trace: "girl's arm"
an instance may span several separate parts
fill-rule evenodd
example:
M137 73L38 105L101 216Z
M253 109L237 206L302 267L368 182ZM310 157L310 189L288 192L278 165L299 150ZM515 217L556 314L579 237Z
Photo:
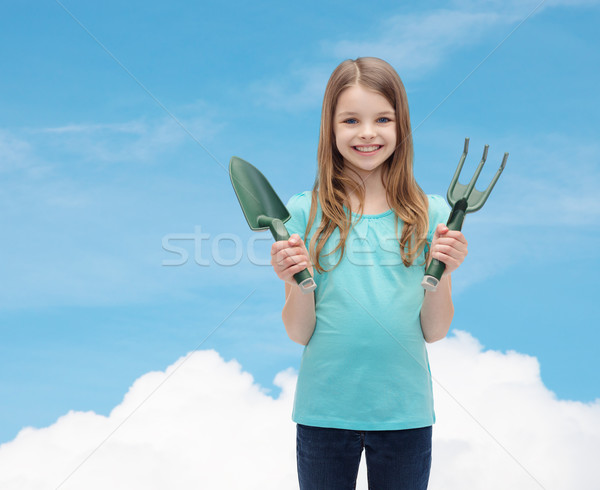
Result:
M453 318L454 310L451 294L451 280L450 275L444 275L440 281L435 292L426 291L421 310L420 318L423 335L426 342L431 343L442 339L447 335Z
M463 234L459 231L449 230L444 224L438 224L432 243L429 261L434 258L439 260L447 266L435 292L426 291L420 314L422 331L426 342L434 342L442 339L447 335L453 318L454 310L451 294L451 278L450 274L460 266L467 254L467 242Z
M290 339L302 345L307 345L314 331L316 321L314 292L308 293L303 293L299 286L286 283L285 287L286 301L282 311L282 319L288 335Z
M294 234L286 241L278 241L273 244L271 252L272 258L271 262L278 277L285 282L285 294L286 300L282 312L282 319L288 335L294 342L304 345L308 343L314 331L316 320L314 292L308 293L303 293L292 276L307 267L310 273L314 276L307 249L298 234Z

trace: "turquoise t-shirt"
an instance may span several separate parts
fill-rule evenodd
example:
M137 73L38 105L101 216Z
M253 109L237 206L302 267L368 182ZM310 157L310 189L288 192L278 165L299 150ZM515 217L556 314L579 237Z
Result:
M426 347L420 324L420 311L425 293L420 284L424 275L423 254L408 268L402 262L394 227L395 215L392 209L378 215L363 215L348 236L343 260L332 272L315 273L316 288L315 293L316 319L315 330L303 353L294 402L293 421L304 425L355 430L396 430L429 426L435 422L431 377ZM304 235L310 210L311 192L307 191L291 197L287 205L292 218L285 224L290 234L297 233L308 245L321 219L320 205L315 220L306 240ZM429 200L429 223L428 242L432 240L437 223L447 222L450 210L442 196L430 195ZM337 228L323 248L321 263L327 270L337 263L340 252L324 257L323 255L333 250L340 240ZM402 221L397 226L401 236ZM355 221L359 216L353 213Z

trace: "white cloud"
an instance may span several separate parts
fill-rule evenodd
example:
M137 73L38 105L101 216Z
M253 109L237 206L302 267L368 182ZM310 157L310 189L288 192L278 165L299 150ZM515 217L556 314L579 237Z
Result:
M9 131L0 128L0 173L19 171L25 171L28 176L35 176L37 172L36 170L37 158L34 153L34 149L30 143Z
M90 124L83 123L77 124L68 124L64 126L44 128L37 131L44 133L62 134L71 133L93 133L98 131L107 130L111 132L138 134L142 134L146 132L145 126L140 121L130 121L132 122L120 123Z
M598 4L598 0L469 0L456 0L446 8L422 12L394 15L384 21L378 31L381 35L370 40L342 40L331 45L330 50L334 55L344 58L354 58L358 56L374 56L382 58L391 63L406 78L418 78L431 71L444 62L452 52L463 47L477 45L485 35L500 42L523 22L551 7L578 7Z
M303 110L320 106L326 84L332 69L329 65L315 65L313 66L295 66L289 69L289 73L284 74L276 79L261 80L252 84L250 88L256 103L274 109L290 111Z
M167 115L153 120L135 120L118 123L75 123L62 126L29 130L31 134L41 136L41 145L55 147L72 154L83 161L102 162L155 162L158 156L171 152L185 143L193 141L192 136L203 144L211 140L223 126L210 123L206 117L192 114L188 117L175 119Z
M185 172L185 165L200 155L192 139L171 117L161 114L155 118L144 118L112 123L78 123L39 128L0 129L0 174L4 183L0 192L0 221L5 239L0 247L0 251L11 256L0 268L4 281L0 282L0 306L6 308L48 305L99 304L143 301L180 290L181 277L167 276L162 266L161 236L169 231L173 221L184 221L183 215L190 207L184 195L194 196L196 219L203 223L209 222L203 201L209 204L219 192L218 186L211 186L209 173L202 179L191 177L186 171L186 179L178 178L178 173ZM217 109L200 101L177 107L181 122L201 143L210 142L224 124L215 122ZM208 165L225 186L226 167L220 169L212 160ZM197 197L199 187L203 194ZM209 159L201 152L201 158Z
M280 373L274 382L283 389L276 400L267 395L235 361L226 363L213 351L201 351L181 359L164 372L151 372L138 379L120 404L106 418L91 412L70 412L47 429L23 429L15 440L0 447L0 489L27 489L56 488L88 455L93 454L60 488L65 489L124 489L211 488L286 489L294 479L294 428L289 416L295 378L289 371ZM99 449L95 450L135 409L136 411ZM143 402L160 385L159 390Z
M525 15L537 7L539 11L546 8L553 7L573 7L598 5L599 0L453 0L453 4L462 8L475 9L485 9L503 12L512 12L516 15Z
M297 489L295 470L294 425L289 419L296 376L289 370L278 374L274 383L283 390L277 398L271 398L235 361L225 362L215 351L199 351L179 360L163 372L149 372L135 382L121 403L106 417L90 412L69 412L50 427L40 429L26 428L12 441L0 446L0 487L6 490L55 488L75 470L60 489L196 489ZM596 483L594 465L600 444L600 400L589 404L560 400L542 384L537 359L514 352L485 351L479 343L467 333L457 331L455 336L430 347L438 420L434 430L434 458L430 488L434 490L530 488L565 489L592 489ZM362 473L359 488L367 488Z
M507 166L498 184L485 207L485 212L470 215L468 221L481 226L487 225L494 228L510 226L531 227L588 227L591 222L597 222L600 218L600 201L596 193L600 183L600 143L566 133L550 133L546 134L526 134L527 138L516 134L509 134L497 143L494 156L488 159L484 171L477 184L477 189L484 189L496 171L502 157L501 150L510 150ZM466 183L470 177L470 173L478 162L479 155L475 153L468 157L472 162L467 164L459 180Z
M593 467L600 456L600 399L588 404L574 401L558 400L555 395L544 386L540 376L540 367L536 358L511 351L504 353L484 349L469 333L459 331L443 342L430 346L431 368L436 381L434 388L438 418L435 430L434 450L435 460L432 471L431 488L457 489L461 488L490 490L511 488L526 489L593 489L598 482Z
M384 59L396 67L403 77L412 78L420 76L439 65L450 52L465 45L474 44L493 26L508 22L508 19L494 12L478 12L442 9L429 12L394 16L384 22L380 30L383 34L377 39L370 41L343 40L334 44L331 48L333 54L341 58L355 58L359 56L374 56Z
M326 40L322 42L322 52L327 56L339 60L364 56L373 56L382 58L394 65L402 74L403 78L416 78L422 76L436 67L453 51L464 46L476 44L493 26L506 25L520 19L523 9L520 4L513 4L512 8L503 8L498 10L496 5L482 5L479 1L479 8L475 8L472 1L467 5L459 3L455 8L432 10L428 12L393 15L381 22L376 32L380 34L369 39L365 36L346 40ZM296 62L289 70L289 74L277 80L266 80L253 84L252 89L260 103L286 110L313 108L320 104L326 82L336 63L332 64L311 65L307 66Z
M518 25L530 16L534 16L551 7L582 7L599 4L598 0L515 0L510 1L492 0L455 0L446 8L420 12L385 16L376 29L365 35L354 36L350 39L324 40L321 47L322 54L337 61L332 64L307 65L296 62L285 75L276 80L264 80L254 84L251 89L260 103L290 111L318 107L321 102L325 85L334 66L343 59L372 56L384 59L393 65L405 80L420 78L437 68L455 51L464 47L477 45L483 37L494 33L498 43Z

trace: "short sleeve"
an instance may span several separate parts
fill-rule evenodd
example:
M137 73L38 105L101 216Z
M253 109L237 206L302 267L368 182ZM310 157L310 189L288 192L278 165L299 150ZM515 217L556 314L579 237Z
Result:
M427 240L430 244L434 236L436 227L440 223L447 223L451 209L442 196L436 195L428 195L429 205L429 224Z
M291 217L285 224L286 227L290 235L298 234L303 241L310 210L311 199L311 195L310 191L305 191L291 197L286 205Z

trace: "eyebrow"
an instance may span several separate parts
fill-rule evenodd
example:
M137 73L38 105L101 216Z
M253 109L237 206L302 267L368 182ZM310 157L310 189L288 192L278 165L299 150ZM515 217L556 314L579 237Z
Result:
M345 111L343 112L335 114L339 117L355 116L359 115L358 113L349 111ZM395 115L395 111L384 111L376 114L376 116L389 115Z

